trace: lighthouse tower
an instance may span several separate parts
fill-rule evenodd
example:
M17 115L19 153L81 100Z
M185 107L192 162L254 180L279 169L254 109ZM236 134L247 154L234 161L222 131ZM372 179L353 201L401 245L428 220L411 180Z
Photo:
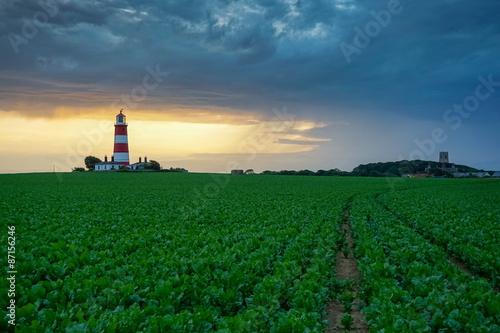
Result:
M124 110L120 110L120 113L116 117L115 129L114 150L113 155L114 153L114 161L121 164L125 165L129 165L129 155L128 142L127 129L126 116L121 112Z

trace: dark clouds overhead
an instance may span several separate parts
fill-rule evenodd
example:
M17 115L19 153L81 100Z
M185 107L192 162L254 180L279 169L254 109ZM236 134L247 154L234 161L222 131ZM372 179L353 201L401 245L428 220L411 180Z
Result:
M142 78L145 66L158 64L172 74L171 79L154 94L166 97L164 101L153 98L147 103L169 103L170 91L189 91L195 95L190 102L190 93L178 95L187 104L209 104L242 108L257 97L261 102L249 107L262 108L272 102L330 105L362 109L367 106L372 109L385 108L390 104L412 101L416 107L427 109L447 99L463 95L477 75L498 72L498 44L500 29L496 19L500 6L497 1L400 1L401 13L392 16L390 24L381 31L360 54L352 54L352 64L346 62L339 46L340 42L353 43L354 27L364 28L367 23L374 20L370 12L387 9L388 1L325 0L321 1L270 0L252 1L86 1L52 0L41 6L38 0L8 1L0 3L2 51L0 57L4 91L10 84L9 75L18 77L19 87L39 88L32 78L49 85L54 81L69 84L68 91L92 91L97 88L111 95L128 91ZM18 96L14 91L3 96L8 109ZM31 31L30 26L38 30L20 43L19 39ZM36 22L45 16L49 21L45 24ZM15 53L10 41L14 41L19 52ZM218 98L222 91L227 98Z
M167 110L169 105L206 108L214 107L261 113L265 118L274 107L286 106L297 115L322 121L362 117L390 119L392 115L418 121L442 121L442 113L454 103L459 103L474 91L478 76L491 74L500 82L500 25L498 21L500 2L493 0L400 1L400 14L392 15L390 23L347 63L340 47L341 42L353 44L355 26L364 30L367 23L375 20L370 11L386 10L391 1L321 0L315 1L293 0L197 0L92 1L49 0L42 6L38 0L5 0L0 3L0 110L30 114L34 109L49 116L54 106L96 107L109 104L141 83L148 67L158 66L171 74L139 104L137 109ZM498 119L499 92L481 105L481 116L470 120L487 128ZM34 22L37 18L42 21L46 12L47 23Z

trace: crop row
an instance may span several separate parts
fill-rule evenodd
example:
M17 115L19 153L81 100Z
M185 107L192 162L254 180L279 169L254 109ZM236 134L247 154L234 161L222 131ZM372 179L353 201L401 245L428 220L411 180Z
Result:
M500 214L500 187L488 182L475 182L439 188L388 192L378 198L392 211L396 212L410 225L431 240L465 262L471 269L492 281L495 286L500 286L500 234L499 220Z
M468 331L473 332L500 332L500 295L495 294L487 281L463 273L450 263L442 249L431 243L377 203L371 195L360 195L355 198L351 210L351 220L356 247L355 251L363 284L362 297L367 305L363 310L369 325L374 331L383 330L387 332L400 332L404 331L421 332L449 331L458 332Z

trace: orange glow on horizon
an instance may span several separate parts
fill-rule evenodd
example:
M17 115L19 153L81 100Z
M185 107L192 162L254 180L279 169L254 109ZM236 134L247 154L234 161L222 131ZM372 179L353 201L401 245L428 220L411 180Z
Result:
M198 111L197 120L204 117L213 121L204 123L190 121L185 117L173 116L151 113L125 112L129 126L129 143L131 162L137 160L139 156L147 156L154 160L156 156L172 158L187 157L198 154L229 154L254 152L280 154L301 152L313 150L317 142L326 140L308 137L306 131L324 126L324 124L305 121L261 121L237 114L225 116ZM104 112L79 116L78 109L72 113L70 109L59 109L60 117L48 118L26 118L16 113L0 112L0 141L5 143L0 148L0 155L36 156L53 155L65 156L74 164L88 155L93 155L102 159L105 155L111 156L113 149L113 127L116 113L107 112L104 118ZM227 121L218 122L218 118L223 118Z

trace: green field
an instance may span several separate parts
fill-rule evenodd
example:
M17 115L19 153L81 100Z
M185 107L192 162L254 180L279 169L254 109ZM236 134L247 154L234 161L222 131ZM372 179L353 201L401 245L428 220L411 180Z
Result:
M0 331L12 330L7 314L9 281L5 277L8 270L8 226L15 226L16 312L16 332L23 332L322 332L327 325L325 309L328 302L335 299L348 304L353 281L336 279L337 252L354 252L359 270L359 294L361 311L371 331L400 332L500 332L500 179L398 179L246 175L242 176L166 173L87 173L0 175L0 205L2 254L0 264L5 273L0 281L0 303L5 316L0 325ZM354 248L347 248L346 234L340 228L341 222L348 222L352 228ZM450 258L463 262L472 274L460 271Z

